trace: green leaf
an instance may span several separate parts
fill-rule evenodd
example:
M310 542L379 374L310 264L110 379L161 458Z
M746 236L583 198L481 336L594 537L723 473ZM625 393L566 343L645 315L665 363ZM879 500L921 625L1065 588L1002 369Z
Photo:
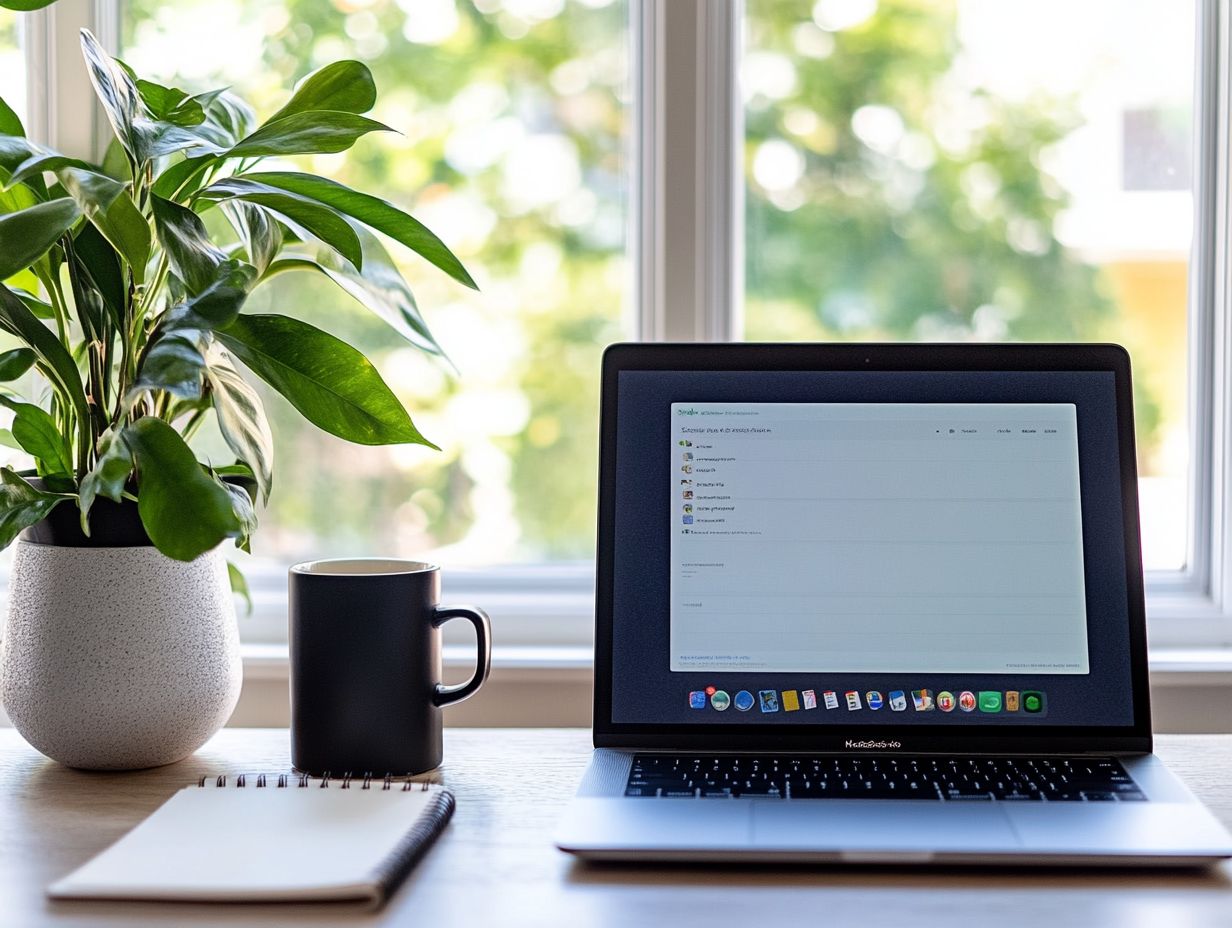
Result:
M241 527L241 531L235 545L242 550L250 552L251 535L256 531L258 524L255 512L253 499L245 488L230 482L221 480L216 474L215 478L218 484L225 489L231 498L233 512Z
M147 108L155 118L182 127L193 127L205 121L205 110L201 102L186 92L177 88L169 88L147 80L139 79L135 83L139 93Z
M249 466L256 480L258 491L263 501L268 502L273 476L274 447L271 430L260 398L252 386L245 381L235 366L229 353L216 342L207 348L205 373L221 433L229 446L241 461Z
M351 189L328 179L298 172L259 172L244 175L247 179L297 194L325 204L400 242L461 283L473 289L478 289L471 275L441 240L419 221L386 201Z
M306 323L281 315L241 315L228 327L214 334L234 355L281 394L310 421L327 432L356 443L371 445L415 443L436 447L419 433L405 409L367 358L346 343Z
M209 330L229 325L239 313L247 297L256 276L254 268L229 258L215 270L216 278L205 289L172 308L167 314L162 324L164 330L189 328L203 330Z
M0 167L9 173L29 158L43 152L42 148L27 140L24 136L12 135L0 135Z
M29 184L18 184L9 189L0 189L0 214L14 213L38 204L42 200ZM30 182L37 186L43 183L40 177L37 182L32 178ZM0 168L0 181L6 175L4 169Z
M229 581L232 592L243 599L246 605L247 614L251 616L253 609L253 603L249 587L243 574L235 564L229 561L227 563Z
M57 505L73 497L69 494L52 493L37 489L21 477L10 467L0 468L0 548L7 547L22 530L45 519Z
M79 493L79 507L83 533L89 536L89 513L96 498L102 496L118 503L122 501L125 488L134 465L132 453L128 446L116 432L109 430L101 436L97 448L96 463L81 482Z
M358 268L362 265L362 249L359 239L351 225L333 208L302 196L237 177L221 180L201 190L198 196L216 202L240 200L260 206L276 214L294 228L305 230L313 236L333 248Z
M16 168L32 157L37 155L44 150L22 137L0 135L0 188L4 187L4 182ZM49 198L46 184L41 176L28 178L24 185L19 185L8 191L0 190L0 212L13 212ZM21 198L15 200L10 198L15 194Z
M6 279L18 271L32 264L52 247L82 214L72 199L63 198L37 204L22 210L0 216L0 280Z
M36 405L14 401L0 394L0 405L13 411L15 415L11 429L13 435L20 446L38 462L40 474L71 474L73 470L70 452L67 443L50 414Z
M131 77L104 50L89 30L82 29L81 34L81 46L90 79L115 134L135 162L143 161L133 124L140 118L142 104L136 87Z
M144 390L162 390L183 398L192 398L200 395L205 361L197 344L200 333L189 330L163 335L156 340L145 355L137 378L127 397L131 399Z
M212 242L200 217L190 209L155 195L150 198L157 237L166 252L174 271L192 293L200 292L215 281L218 268L227 257Z
M337 153L351 148L358 139L372 131L392 131L389 127L370 119L352 113L333 111L312 111L296 113L268 122L242 140L224 154L229 158L327 153Z
M53 152L47 151L33 155L18 165L5 185L6 189L20 183L24 183L30 179L41 175L45 172L54 172L65 168L72 167L90 170L90 165L81 160Z
M203 469L186 443L170 425L158 418L145 416L123 429L122 437L134 455L138 473L138 512L147 533L160 552L176 560L189 561L214 548L225 539L239 537L244 529L234 510L231 495Z
M255 113L243 99L225 90L219 93L206 104L206 122L196 131L222 146L229 147L234 145L251 131L256 122Z
M360 272L348 266L330 254L322 254L319 259L324 272L356 300L383 319L410 342L423 350L443 357L444 353L420 313L412 292L387 251L375 235L361 228L357 230L363 251L364 263Z
M319 260L296 257L282 258L271 264L266 276L296 270L310 270L324 274L355 299L382 319L404 338L424 351L444 357L444 353L432 334L418 309L414 296L387 252L375 235L359 227L358 231L364 255L363 271L359 272L332 254L322 254Z
M93 286L99 293L116 327L122 327L125 314L126 289L119 256L114 248L92 224L85 224L76 236L73 245L79 263Z
M14 286L10 288L14 294L29 310L37 319L46 320L51 320L55 319L55 313L51 305L35 297L29 292L18 289ZM36 276L33 284L37 287L38 281ZM23 275L16 275L17 279Z
M190 157L206 153L217 155L224 152L225 148L211 141L199 128L191 129L158 120L142 119L137 121L134 126L141 163L164 156L185 151Z
M74 168L67 168L57 172L60 181L91 222L127 261L137 283L143 282L151 248L151 238L148 222L131 198L127 185L96 172Z
M281 249L283 240L280 224L267 211L246 202L236 200L222 204L222 208L239 236L249 260L259 274L264 274Z
M26 12L38 10L50 5L57 0L0 0L0 7L19 12Z
M77 255L74 242L65 242L64 249L75 313L82 327L82 339L71 342L70 347L78 361L85 356L92 342L102 342L106 329L107 309L101 293L94 287L91 279Z
M325 66L307 76L297 84L291 98L269 121L274 121L293 114L309 111L336 111L357 114L368 112L376 103L376 88L370 70L362 63L352 60L343 60Z
M56 337L31 311L19 296L6 287L0 286L0 328L21 340L37 353L39 368L58 391L62 400L71 406L81 421L88 421L89 413L79 370L72 357Z
M167 200L194 193L199 187L204 173L219 160L213 155L203 155L195 158L186 158L173 164L160 174L151 188L154 194Z
M3 98L0 98L0 135L25 137L26 133L19 117Z
M32 367L36 360L36 355L31 349L22 347L10 350L0 354L0 382L6 382L14 380L22 376Z

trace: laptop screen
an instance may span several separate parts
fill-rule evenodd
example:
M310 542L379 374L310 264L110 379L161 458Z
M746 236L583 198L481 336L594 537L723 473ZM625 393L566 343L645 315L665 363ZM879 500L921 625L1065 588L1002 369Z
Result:
M617 382L613 519L611 719L614 723L735 726L1130 726L1134 723L1124 520L1113 371L785 371L621 370Z

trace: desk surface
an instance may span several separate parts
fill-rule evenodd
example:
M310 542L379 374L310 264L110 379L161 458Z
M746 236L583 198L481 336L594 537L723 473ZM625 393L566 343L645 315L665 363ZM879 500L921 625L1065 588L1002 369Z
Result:
M289 745L284 730L226 729L190 759L175 765L132 774L85 773L66 769L38 756L11 730L0 730L0 925L202 925L406 924L430 928L495 925L670 926L853 924L976 926L986 928L992 915L1000 928L1015 926L1232 926L1232 866L1194 873L1057 870L1016 873L974 868L927 869L584 866L552 848L549 835L589 756L589 733L576 730L449 730L442 778L458 795L457 813L441 840L384 910L373 915L349 906L210 906L46 901L42 887L80 864L131 828L176 790L207 773L287 769ZM1232 736L1166 736L1158 738L1158 752L1226 823L1232 823ZM260 847L235 848L261 867Z

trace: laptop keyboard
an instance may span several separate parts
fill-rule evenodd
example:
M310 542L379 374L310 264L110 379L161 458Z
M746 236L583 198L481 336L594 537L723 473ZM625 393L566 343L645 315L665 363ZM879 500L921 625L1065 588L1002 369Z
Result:
M812 757L761 755L692 755L635 754L625 791L625 796L662 797L754 797L793 799L898 799L964 801L1143 801L1147 799L1116 758L916 757Z

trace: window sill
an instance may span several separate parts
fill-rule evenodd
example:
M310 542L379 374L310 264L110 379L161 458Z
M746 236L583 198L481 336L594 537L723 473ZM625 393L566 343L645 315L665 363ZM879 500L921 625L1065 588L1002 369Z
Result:
M498 673L503 677L511 675L527 678L545 679L549 677L572 678L584 677L589 678L593 670L592 650L583 646L511 645L494 647L492 659L493 673ZM242 644L241 649L245 680L264 681L286 681L289 677L289 658L286 646L275 644ZM446 645L443 649L443 660L447 677L462 674L474 666L473 648L466 645Z
M586 727L590 722L593 674L592 651L588 645L509 645L494 648L492 677L478 696L448 710L445 721L451 726ZM1151 652L1151 682L1153 693L1153 722L1157 732L1227 732L1232 722L1226 707L1232 704L1232 647L1197 648L1157 647ZM286 726L288 722L288 658L285 644L252 644L244 646L245 686L240 705L229 724L236 726ZM473 662L471 647L447 645L444 650L445 678L450 683L466 678Z
M1152 649L1150 656L1150 673L1152 686L1218 685L1232 687L1232 647L1198 648L1167 648ZM540 678L590 676L593 670L592 649L585 646L510 645L493 649L493 672L532 676ZM242 648L245 679L278 681L288 679L289 665L287 647L274 644L244 644ZM445 672L463 671L473 665L472 651L467 645L444 647Z

